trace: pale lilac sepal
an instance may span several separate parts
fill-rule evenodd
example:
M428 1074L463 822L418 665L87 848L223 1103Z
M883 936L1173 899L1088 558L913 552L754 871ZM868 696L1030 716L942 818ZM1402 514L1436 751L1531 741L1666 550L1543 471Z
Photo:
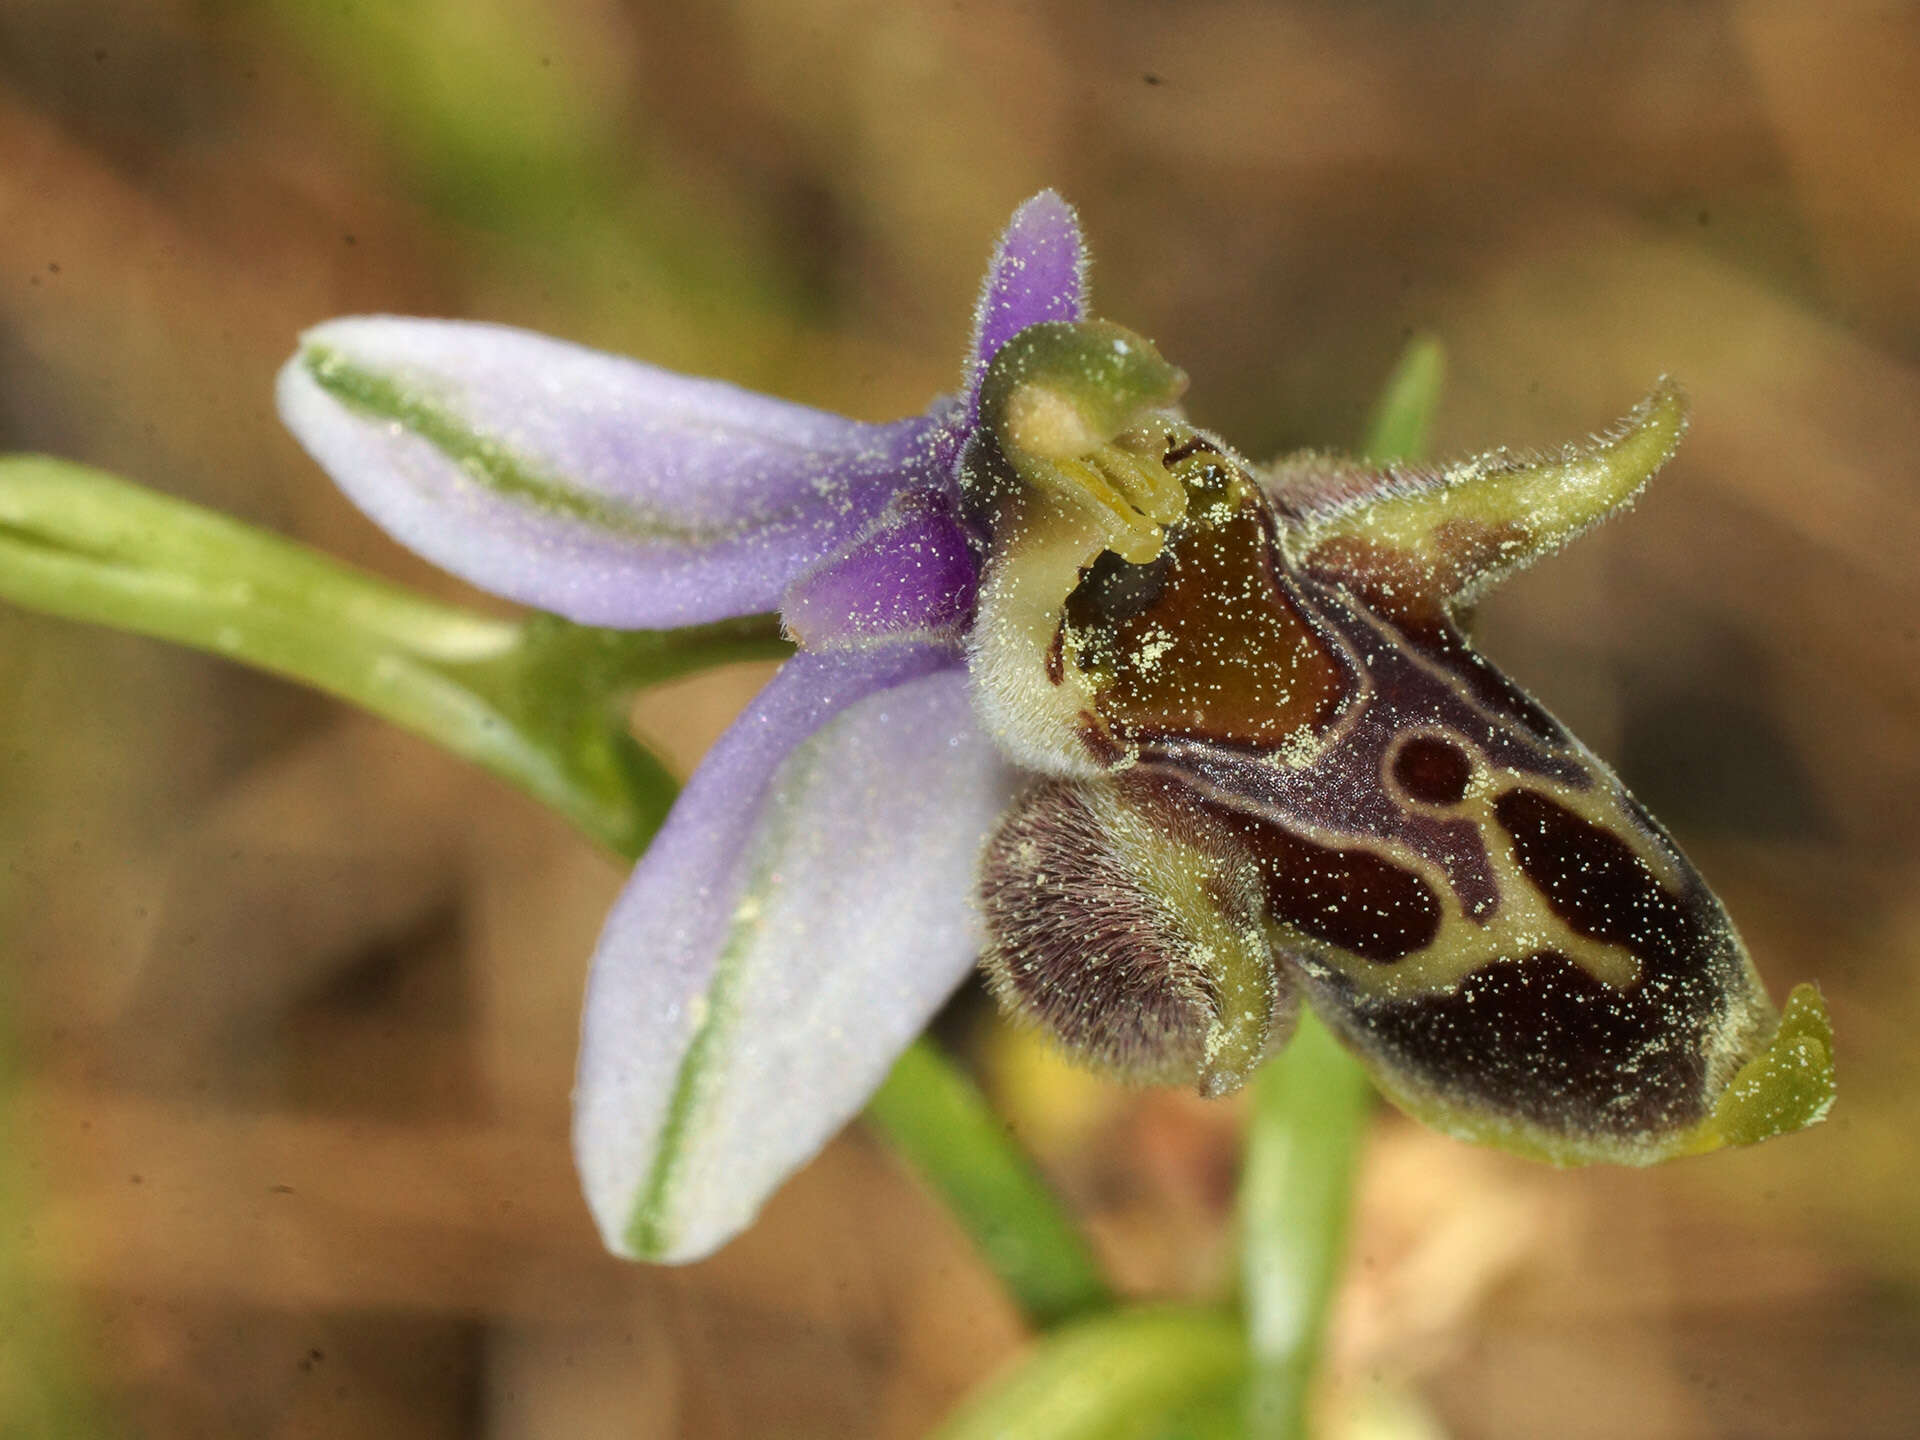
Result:
M702 763L608 919L589 981L575 1109L575 1152L589 1204L608 1246L625 1255L672 1262L701 1258L749 1224L766 1198L860 1109L897 1057L970 970L978 941L970 895L974 857L1009 793L1010 775L972 719L963 671L943 647L901 646L793 658Z
M946 483L944 463L952 441L935 418L870 425L511 328L475 323L365 317L332 321L309 331L279 379L279 406L287 425L357 504L405 546L485 589L587 624L662 629L772 609L797 573L861 535L904 482Z
M891 636L957 634L972 612L979 574L965 535L945 498L912 490L899 495L884 514L851 546L801 576L788 591L780 609L787 633L805 650L825 650Z
M973 344L969 354L964 401L971 417L984 368L998 350L1019 331L1039 322L1080 320L1085 316L1087 255L1074 210L1052 189L1041 191L1018 208L1004 233L989 268L976 309Z

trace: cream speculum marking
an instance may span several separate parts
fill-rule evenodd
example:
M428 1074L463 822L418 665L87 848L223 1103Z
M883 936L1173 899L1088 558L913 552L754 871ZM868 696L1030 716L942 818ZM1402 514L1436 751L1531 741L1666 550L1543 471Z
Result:
M1001 997L1091 1061L1128 1075L1229 1091L1285 1039L1301 997L1362 1056L1388 1095L1440 1129L1562 1162L1642 1162L1761 1138L1817 1120L1832 1097L1829 1038L1816 992L1804 986L1776 1013L1728 917L1676 845L1592 753L1470 647L1453 614L1492 584L1625 504L1671 452L1685 423L1681 396L1664 383L1614 431L1552 457L1494 455L1443 470L1378 469L1312 456L1260 473L1170 409L1185 381L1142 338L1105 323L1039 325L1012 340L990 368L962 485L985 560L971 659L979 707L1009 753L1042 776L1015 805L981 862L988 973Z

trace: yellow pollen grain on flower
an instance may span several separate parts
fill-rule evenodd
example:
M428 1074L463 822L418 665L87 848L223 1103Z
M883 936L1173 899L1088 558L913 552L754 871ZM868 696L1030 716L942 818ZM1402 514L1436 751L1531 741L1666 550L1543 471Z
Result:
M1175 645L1173 638L1162 629L1154 629L1137 648L1134 657L1138 667L1143 670L1151 670Z
M1310 765L1325 747L1323 739L1316 734L1312 726L1303 724L1291 732L1274 751L1275 757L1286 766L1300 768Z

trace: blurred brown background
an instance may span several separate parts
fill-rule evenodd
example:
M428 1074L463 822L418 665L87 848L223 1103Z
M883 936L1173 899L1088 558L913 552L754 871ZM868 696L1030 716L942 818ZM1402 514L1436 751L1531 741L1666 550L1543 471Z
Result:
M1376 1126L1323 1405L1327 1436L1899 1437L1920 1433L1920 567L1920 11L1907 5L943 4L768 0L690 6L647 0L0 0L0 449L58 452L235 513L450 597L462 594L360 520L275 424L269 384L300 328L334 313L385 310L515 322L877 419L915 411L953 379L981 266L1012 205L1049 183L1078 204L1096 252L1095 302L1192 371L1192 410L1256 455L1351 440L1403 339L1430 328L1450 347L1441 451L1561 441L1614 419L1664 370L1691 386L1694 433L1637 510L1501 592L1483 610L1485 646L1617 765L1716 881L1775 990L1818 979L1839 1031L1842 1101L1814 1134L1657 1172L1557 1174L1445 1142L1384 1114ZM774 1202L759 1228L704 1266L654 1272L603 1258L577 1199L564 1137L578 991L617 868L523 798L415 741L318 698L194 653L0 611L0 998L9 1100L0 1112L0 1435L912 1437L1021 1345L1019 1323L955 1230L871 1138L852 1132ZM1135 1293L1210 1295L1229 1272L1234 1110L1067 1077L963 1012L984 1069ZM760 680L724 673L647 698L636 723L684 768Z

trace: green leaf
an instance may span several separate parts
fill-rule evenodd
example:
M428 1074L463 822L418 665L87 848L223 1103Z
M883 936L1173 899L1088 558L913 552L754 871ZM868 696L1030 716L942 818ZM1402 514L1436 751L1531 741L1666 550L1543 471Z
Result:
M1415 460L1425 456L1445 376L1445 352L1440 340L1430 335L1419 335L1408 342L1375 403L1362 453L1375 462Z
M1247 1360L1239 1325L1231 1315L1211 1310L1156 1307L1111 1313L1063 1327L1041 1340L1008 1372L989 1383L935 1432L932 1440L1169 1440L1182 1432L1197 1436L1216 1434L1217 1398L1244 1378Z

